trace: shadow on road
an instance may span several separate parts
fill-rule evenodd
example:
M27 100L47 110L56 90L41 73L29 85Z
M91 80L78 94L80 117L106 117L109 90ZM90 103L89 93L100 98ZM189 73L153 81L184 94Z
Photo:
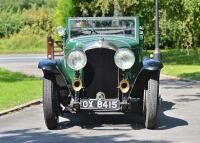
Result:
M157 125L158 123L156 130L164 130L169 129L180 126L184 126L188 125L188 122L182 119L181 119L174 117L169 116L165 114L166 111L173 110L173 105L174 107L175 103L166 101L163 101L162 104L162 106L160 110L159 111L158 117L158 121Z
M22 143L26 142L37 143L39 142L44 143L56 143L60 142L71 143L90 143L88 142L97 143L121 143L119 142L128 143L138 142L143 143L168 143L168 141L164 141L160 140L159 141L153 140L140 140L130 139L130 136L126 134L122 133L119 133L115 135L104 135L106 136L96 135L84 136L76 132L71 132L68 134L54 133L50 131L41 131L41 130L37 128L34 128L30 129L26 129L9 131L2 133L0 137L0 141L3 143ZM126 138L124 141L120 140L121 137Z
M142 116L143 115L132 114L131 116L130 114L124 115L86 115L76 116L69 114L65 114L65 118L69 119L71 121L65 121L60 123L60 125L58 129L59 130L70 128L75 126L79 126L84 129L101 130L130 130L134 129L135 130L144 129L144 120ZM156 130L164 130L173 128L179 126L183 126L188 125L188 122L184 120L175 117L171 117L165 114L165 111L173 110L173 108L171 108L175 105L173 102L163 101L159 111L158 113L158 117L157 126ZM130 128L125 128L128 127Z
M133 139L133 135L127 133L132 130L138 130L142 131L148 132L147 130L143 130L144 128L144 123L143 119L141 115L81 115L83 116L69 114L65 114L65 119L69 119L69 121L65 121L61 122L59 128L54 131L45 130L38 128L23 129L17 130L5 131L0 133L0 143L13 143L30 142L34 143L39 142L46 143L57 142L78 143L76 142L87 143L91 142L98 143L116 143L121 142L126 143L139 142L144 143L142 142L149 143L158 143L156 142L167 143L171 141L166 141L166 139L157 141L158 140L147 140L143 139L139 140ZM169 130L178 127L183 126L187 126L188 122L182 119L176 117L177 114L173 116L169 116L167 113L175 109L174 107L175 103L193 101L199 100L200 95L199 91L191 95L185 94L183 96L184 92L180 92L182 93L172 98L174 102L168 101L163 101L159 109L158 116L157 126L156 131L165 130ZM161 80L162 88L171 90L174 89L189 89L193 87L199 87L199 84L191 82L187 82L172 80ZM81 127L86 134L78 131L79 128L72 128L76 126ZM104 130L106 134L103 134ZM98 133L103 133L99 135ZM149 131L152 133L153 131ZM126 131L124 132L120 131Z
M108 115L103 115L81 116L74 116L66 113L65 117L72 120L70 121L61 122L60 128L54 131L44 130L37 128L26 129L7 131L0 133L0 142L5 143L14 143L12 142L19 143L28 142L35 143L39 142L46 143L57 142L78 143L76 142L87 143L91 142L100 143L119 143L117 142L130 143L137 142L144 143L142 142L149 143L168 143L171 141L163 140L140 140L132 139L132 136L130 134L119 132L114 132L115 133L113 136L113 132L108 132L106 135L100 135L91 133L94 130L118 130L123 131L130 130L144 129L143 121L141 120L141 116L132 116L112 115L114 116ZM173 128L179 126L183 126L188 125L187 121L174 117L166 116L165 111L173 110L174 103L170 102L164 101L158 115L158 127L154 130L164 130ZM77 131L69 132L62 131L62 129L69 129L75 126L80 126L82 129L91 130L89 134L83 135Z
M167 89L185 89L192 88L196 86L200 87L200 85L195 81L180 80L170 79L163 79L165 80L160 80L160 83L165 86L162 88Z
M179 80L167 79L163 79L165 80L161 80L162 88L164 89L168 89L174 91L172 90L176 90L180 91L176 93L180 93L179 94L175 96L174 95L175 99L173 99L176 103L181 102L189 102L196 101L200 100L200 93L198 92L197 92L200 87L200 86L199 82L195 81L189 81ZM183 92L179 92L182 90L183 90ZM195 92L196 90L196 94ZM187 92L184 92L185 91Z
M189 102L196 101L200 100L200 93L196 93L198 94L190 95L179 95L177 99L174 100L177 102Z

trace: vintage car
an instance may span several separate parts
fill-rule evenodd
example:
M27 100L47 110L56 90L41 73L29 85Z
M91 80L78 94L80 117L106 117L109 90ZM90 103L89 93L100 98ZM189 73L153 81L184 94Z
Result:
M91 113L106 112L120 112L133 114L136 113L141 113L145 119L145 127L151 129L155 127L159 95L159 79L160 71L163 66L160 60L151 58L145 58L142 45L143 41L143 32L140 26L139 17L78 17L74 18L67 18L66 28L58 27L57 31L62 39L62 42L54 41L49 35L48 40L48 50L47 59L40 60L38 67L44 72L43 83L43 107L45 123L48 129L54 129L59 125L58 117L63 115L64 110L68 110L71 114ZM63 54L61 53L60 57L56 58L56 51L53 46L57 43L63 51Z

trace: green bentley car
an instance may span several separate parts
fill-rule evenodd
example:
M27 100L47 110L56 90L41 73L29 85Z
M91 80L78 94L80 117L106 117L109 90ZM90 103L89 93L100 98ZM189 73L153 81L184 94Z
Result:
M57 32L62 39L62 41L58 44L63 51L63 52L59 58L55 58L55 50L51 51L53 44L57 42L52 39L48 39L48 50L47 58L40 61L38 67L44 72L43 83L43 107L45 123L48 129L55 129L59 124L59 116L63 116L63 112L66 110L72 114L79 114L83 113L90 114L98 112L110 112L123 112L125 115L137 113L141 114L145 119L145 127L150 129L155 128L159 96L159 75L163 65L160 60L151 58L145 58L142 45L143 41L143 31L140 26L139 17L78 17L74 18L67 18L66 24L66 28L58 27Z

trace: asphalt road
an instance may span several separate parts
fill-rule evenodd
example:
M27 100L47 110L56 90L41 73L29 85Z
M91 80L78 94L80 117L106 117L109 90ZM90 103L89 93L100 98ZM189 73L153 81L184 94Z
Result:
M0 143L12 143L31 142L54 143L58 142L75 143L103 143L122 142L126 143L141 142L161 142L166 143L175 142L198 143L200 139L200 84L195 82L178 81L176 80L162 78L160 90L163 100L162 104L159 109L157 129L153 130L149 130L145 129L140 116L136 115L129 116L121 115L104 115L82 116L66 114L64 118L60 118L60 125L58 129L51 131L46 129L43 118L42 105L33 106L25 109L24 110L0 117Z
M21 72L28 75L33 75L39 77L43 76L42 75L42 71L37 68L39 60L45 58L45 55L39 54L22 54L14 55L10 54L12 55L0 55L0 67L3 68L7 69L11 71L17 72Z

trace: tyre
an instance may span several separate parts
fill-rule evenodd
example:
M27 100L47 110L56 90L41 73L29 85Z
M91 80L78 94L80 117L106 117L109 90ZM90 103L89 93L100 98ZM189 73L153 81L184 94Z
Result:
M145 126L147 129L151 129L155 128L156 124L157 113L158 103L159 87L159 75L153 75L153 77L152 75L148 81L148 86L147 91L146 89L144 93L143 104L143 112L145 119Z
M58 96L56 88L54 84L51 80L44 78L43 79L43 107L44 117L45 123L48 129L56 129L58 125L59 108L60 106L58 98Z

